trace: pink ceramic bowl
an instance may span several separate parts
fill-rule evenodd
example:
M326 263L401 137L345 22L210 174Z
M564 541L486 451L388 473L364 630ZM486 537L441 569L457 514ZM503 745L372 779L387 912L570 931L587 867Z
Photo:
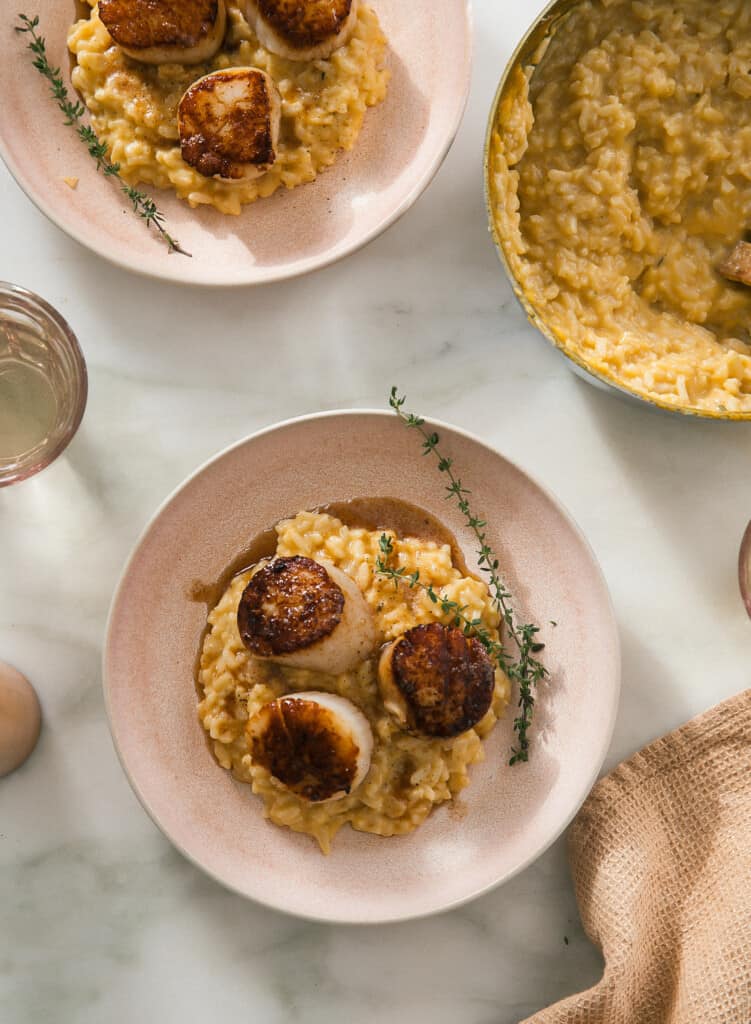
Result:
M299 275L337 261L372 240L410 208L436 174L458 130L468 94L471 63L471 28L468 0L371 0L390 43L391 82L385 103L368 111L357 146L314 182L251 204L239 217L225 216L213 210L193 210L167 190L151 190L171 233L194 258L169 255L164 245L132 214L113 183L96 174L92 160L49 96L48 84L32 67L25 36L13 33L14 18L6 18L1 31L3 59L0 65L0 154L22 189L55 224L99 255L130 270L166 280L195 285L243 285L269 282ZM68 88L70 60L65 35L74 18L74 4L39 0L27 12L40 14L39 33L46 38L50 64L62 67ZM79 177L75 192L62 179Z
M749 522L742 541L739 556L739 581L742 598L746 609L751 618L751 522Z
M254 536L288 513L358 496L400 497L438 515L455 532L471 566L476 564L473 543L458 512L444 498L443 481L430 460L420 457L419 438L386 412L336 412L298 419L267 429L223 452L193 475L158 511L132 554L112 603L104 660L105 693L114 741L130 783L153 820L189 859L237 893L284 911L319 920L372 923L417 917L460 904L506 880L534 860L566 827L594 783L609 744L618 702L620 662L618 636L607 588L587 541L553 497L516 466L474 438L438 423L443 445L456 462L476 508L487 514L489 535L523 620L540 623L551 681L540 688L531 759L528 764L508 767L513 706L486 743L486 760L472 769L472 782L455 805L443 805L412 835L385 839L343 828L326 858L312 839L264 821L261 801L214 762L197 717L194 670L207 608L191 598L198 584L214 583Z

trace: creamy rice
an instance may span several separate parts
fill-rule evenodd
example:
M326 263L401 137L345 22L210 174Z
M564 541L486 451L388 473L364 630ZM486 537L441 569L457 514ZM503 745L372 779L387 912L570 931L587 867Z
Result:
M111 160L120 164L122 177L130 184L145 182L163 188L170 187L192 206L209 205L227 214L239 214L243 205L273 194L281 185L290 189L315 179L318 173L333 163L340 151L352 149L359 134L366 109L384 100L390 73L384 68L386 42L374 11L362 3L352 38L326 60L295 62L277 57L260 45L237 4L228 3L228 31L220 52L209 62L191 67L171 63L152 68L129 59L114 45L94 6L90 18L78 21L70 30L67 44L77 60L71 79L88 107L95 130L109 148ZM187 87L207 72L236 66L254 66L267 72L275 81L282 97L282 123L277 163L265 174L250 182L228 183L205 177L182 160L177 129L177 105Z
M329 852L335 833L347 822L357 830L388 836L410 832L423 822L433 807L450 799L469 783L469 767L484 758L483 742L511 697L509 679L498 670L492 706L477 727L451 739L430 739L412 736L401 730L384 709L378 693L375 657L362 664L357 670L334 677L255 660L242 644L235 618L239 601L252 572L245 572L235 577L211 614L200 660L199 685L204 695L198 707L200 720L210 736L217 761L263 798L266 817L276 824L315 836L323 852ZM313 689L334 692L353 701L368 717L376 740L370 770L363 784L352 795L327 803L311 804L281 787L262 767L251 764L245 732L246 721L264 705L286 693ZM395 585L374 574L381 532L348 527L329 514L304 512L277 525L277 554L325 558L355 579L373 612L380 642L390 641L415 625L442 619L440 611L422 590ZM467 614L479 617L497 638L498 616L493 610L487 588L480 580L464 576L453 566L449 545L393 535L394 565L402 566L468 609Z
M588 0L576 6L555 33L535 70L518 71L492 140L492 200L496 222L511 266L525 296L570 355L617 383L666 405L701 411L751 413L751 290L725 281L714 268L751 225L751 6L744 0Z

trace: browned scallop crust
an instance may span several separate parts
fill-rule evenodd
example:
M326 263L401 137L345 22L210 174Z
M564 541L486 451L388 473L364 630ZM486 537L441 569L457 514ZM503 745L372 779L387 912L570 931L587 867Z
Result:
M241 165L266 165L274 163L275 157L272 129L272 101L264 73L249 69L244 78L243 103L228 106L215 101L215 92L223 83L237 81L237 71L214 72L193 84L182 97L179 105L178 118L181 141L181 153L185 161L207 177L239 178L244 176Z
M392 666L394 680L407 705L409 727L429 736L451 737L470 729L479 722L489 709L493 696L495 674L493 665L481 644L474 638L465 636L460 629L433 623L409 629L394 646Z
M350 737L342 734L331 711L314 702L297 699L281 698L264 707L255 718L261 718L261 727L257 732L248 730L251 757L254 763L262 765L273 776L297 794L311 801L327 800L338 793L349 793L357 769L358 747Z
M335 36L341 31L351 12L353 0L256 0L259 11L273 29L289 44L293 47L301 49L318 45Z
M194 47L213 31L219 15L218 0L99 0L99 16L116 43L136 50L162 46Z
M243 642L250 651L261 656L272 656L298 651L331 634L341 619L345 601L342 591L330 577L325 568L311 559L301 556L276 558L256 572L249 582L241 598L237 615L238 628Z

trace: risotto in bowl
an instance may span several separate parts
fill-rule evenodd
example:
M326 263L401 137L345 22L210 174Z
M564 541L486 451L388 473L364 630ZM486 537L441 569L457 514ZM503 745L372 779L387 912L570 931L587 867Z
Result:
M194 207L208 205L225 214L239 214L244 205L273 194L280 186L290 189L312 181L343 152L355 146L367 108L378 105L386 96L389 72L385 65L387 43L373 8L357 0L356 17L344 43L325 56L309 60L289 59L264 46L248 20L245 2L227 3L227 25L219 50L201 64L183 63L179 52L168 61L153 65L140 62L116 44L99 14L101 5L92 0L89 17L78 20L69 31L68 46L76 62L71 81L86 103L94 127L128 184L146 183L171 190ZM239 67L263 70L280 97L280 133L271 168L245 182L218 177L213 167L203 173L186 160L178 126L178 106L187 89L203 76Z
M498 641L500 622L485 581L454 564L456 545L436 521L422 510L393 500L363 499L330 510L304 511L277 524L274 554L282 559L310 559L343 571L363 595L375 635L344 672L335 671L323 655L324 672L265 658L259 660L242 642L238 608L259 563L233 577L209 617L198 668L199 716L219 764L262 796L269 821L313 836L326 854L338 830L347 823L357 830L385 837L409 833L422 824L433 808L454 798L470 781L470 766L484 759L483 738L488 735L510 701L511 683L503 671L488 660L490 684L473 720L438 736L410 727L390 712L378 679L382 645L392 643L422 625L451 625L451 620L423 589L379 575L383 538L389 545L389 562L408 574L419 573L421 583L456 603ZM323 689L347 699L368 718L374 739L370 766L359 786L337 800L311 800L285 785L253 757L247 724L267 705L291 692L303 694ZM447 674L436 665L429 684L442 690ZM380 524L380 529L368 529L365 523Z
M294 420L265 430L220 454L185 482L150 522L126 567L112 604L104 654L105 699L114 742L129 780L147 812L180 851L238 894L308 918L371 923L420 916L461 903L510 877L542 852L565 827L591 788L609 745L620 687L618 638L607 588L587 542L557 501L522 470L479 441L443 424L433 424L480 513L520 621L538 623L548 680L539 687L527 763L509 765L520 691L492 664L476 637L466 638L412 577L457 603L491 642L499 637L498 618L479 570L475 539L456 506L445 500L444 477L421 453L419 439L390 413L338 412ZM397 581L379 571L379 563L400 575Z
M486 150L486 189L492 231L513 286L533 323L579 367L598 380L663 409L722 419L751 419L751 288L729 269L751 226L751 124L748 119L751 10L742 0L556 0L534 26L512 60L502 80L490 118Z

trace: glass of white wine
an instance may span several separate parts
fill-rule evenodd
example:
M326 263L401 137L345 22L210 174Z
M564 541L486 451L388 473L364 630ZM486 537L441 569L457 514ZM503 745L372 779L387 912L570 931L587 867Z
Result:
M0 487L24 480L46 467L66 448L81 422L87 400L87 373L84 359L74 334L57 311L37 295L18 286L0 282Z

